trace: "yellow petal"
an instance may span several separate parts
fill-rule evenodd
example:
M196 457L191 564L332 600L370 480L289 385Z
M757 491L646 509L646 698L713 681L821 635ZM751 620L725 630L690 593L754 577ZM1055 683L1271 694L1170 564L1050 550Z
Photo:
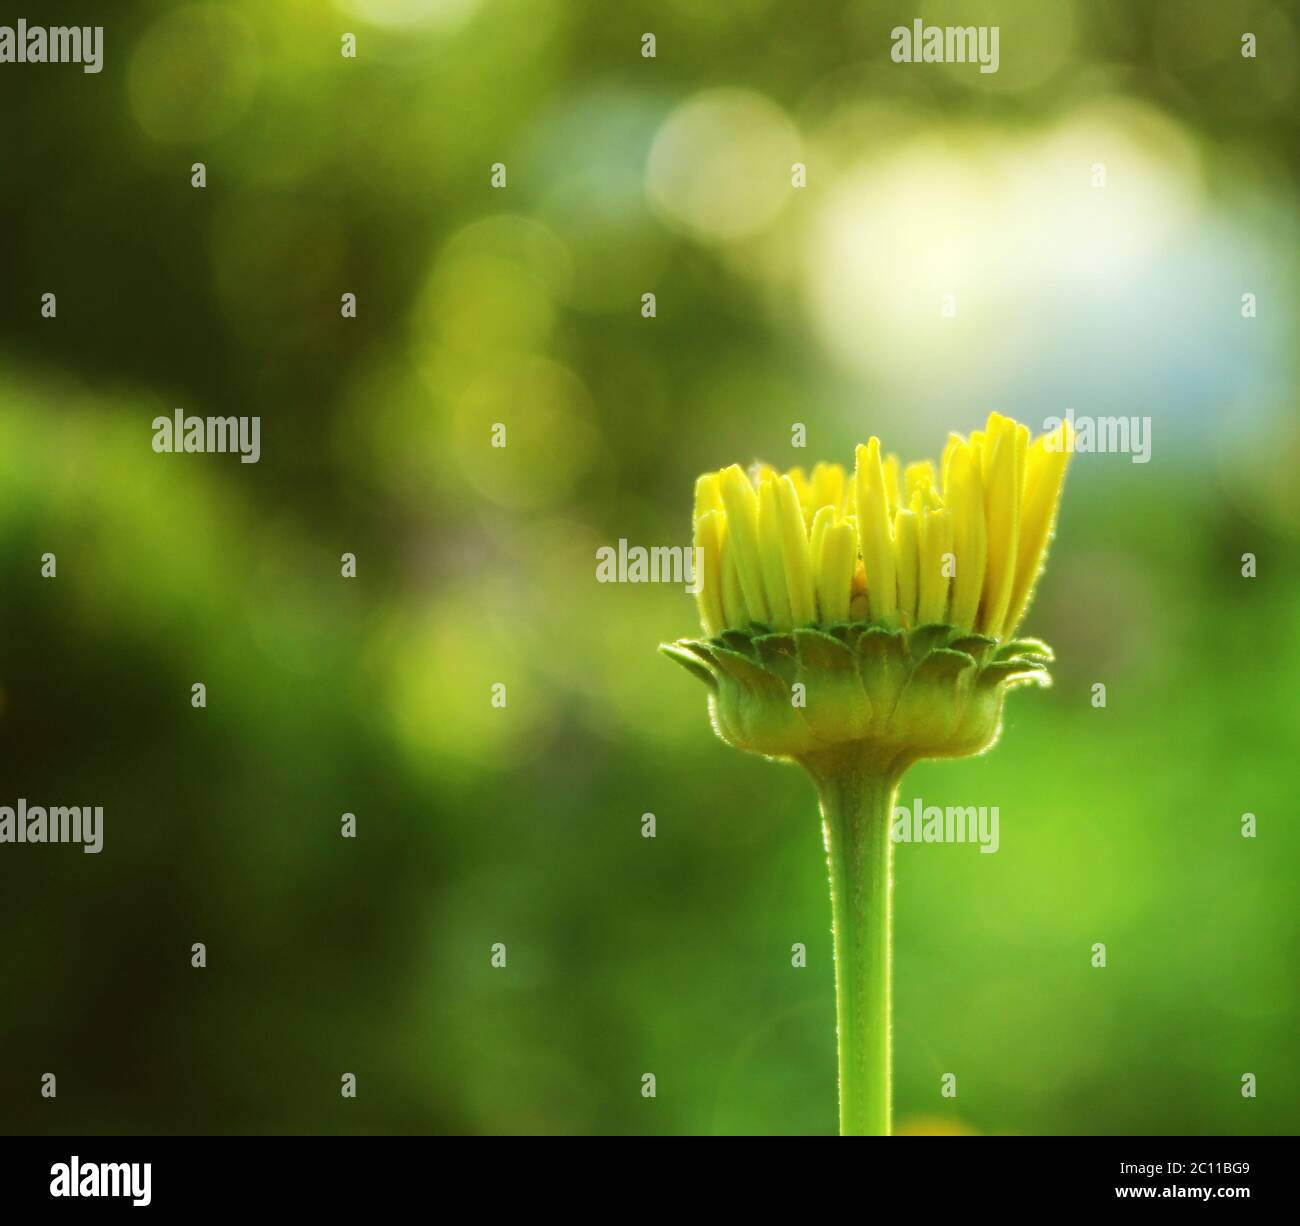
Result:
M949 565L953 551L953 528L951 515L947 508L927 511L921 516L919 538L919 586L917 616L918 624L946 623L949 619L948 604L950 582Z
M792 624L799 626L814 624L817 619L816 597L813 582L808 537L805 529L803 513L798 492L791 478L787 476L777 484L777 491L781 545Z
M865 446L859 445L856 451L855 491L857 516L857 528L867 581L867 595L872 619L885 622L896 620L897 592L890 514L879 450L879 440L873 436Z
M918 586L918 534L916 517L912 511L905 509L897 511L894 520L894 531L896 551L896 567L898 598L898 612L904 628L916 624Z
M768 603L769 623L774 629L785 630L793 627L784 563L781 521L777 495L778 480L768 475L762 480L759 490L758 536L764 587Z
M769 622L769 613L765 591L758 539L758 513L757 496L745 472L737 465L732 465L720 473L721 495L728 519L728 539L734 555L739 582L750 618L763 623Z
M1025 495L1015 582L1006 620L1006 636L1014 634L1029 604L1035 583L1042 569L1048 543L1053 532L1071 446L1067 424L1063 422L1058 430L1037 439L1029 449Z
M797 466L787 471L785 475L792 483L797 495L798 503L801 509L801 514L807 524L811 519L812 511L812 483L810 479L801 467Z
M960 436L954 433L950 433L946 442L940 465L940 478L939 487L945 504L950 503L950 470L952 457L959 446L963 445L964 441Z
M882 476L889 514L891 518L901 505L899 487L899 479L900 463L898 457L892 453L885 457L882 467Z
M837 464L820 463L814 467L812 475L812 508L814 515L822 506L832 506L838 513L842 513L843 507L846 476L843 468Z
M852 527L844 521L827 524L821 536L821 551L817 568L817 594L823 624L849 619L854 569L857 561L856 539Z
M719 535L722 550L721 571L724 620L727 628L744 629L750 624L751 619L741 584L734 543L730 538L730 525L724 518Z
M1029 442L1029 431L1027 426L1022 423L1012 422L1016 435L1016 456L1018 487L1019 497L1022 507L1026 488L1027 468L1027 457Z
M904 502L910 505L914 494L919 491L922 496L922 504L929 506L929 493L934 487L936 474L933 466L928 460L909 464L904 471Z
M826 529L832 524L836 522L837 516L835 509L829 506L822 506L815 514L810 532L809 556L813 574L815 592L819 583L818 570L820 562L822 540Z
M985 459L985 508L987 531L987 565L979 626L983 633L996 637L1001 636L1011 598L1015 575L1019 533L1020 494L1024 460L1024 437L1013 422L995 413L989 419L988 453Z
M964 443L952 453L945 489L946 500L952 516L956 570L951 583L950 621L963 630L975 629L982 596L986 565L986 540L985 501L982 482L975 465L971 447Z
M722 590L722 532L725 522L723 514L720 510L708 510L695 520L694 545L700 552L695 555L700 569L696 577L698 589L696 597L702 623L707 637L717 637L726 627Z
M694 516L697 519L708 511L722 511L723 507L720 491L719 473L707 473L697 479L695 487L695 495Z
M972 431L969 442L974 470L983 482L985 476L985 461L987 450L988 439L983 431Z

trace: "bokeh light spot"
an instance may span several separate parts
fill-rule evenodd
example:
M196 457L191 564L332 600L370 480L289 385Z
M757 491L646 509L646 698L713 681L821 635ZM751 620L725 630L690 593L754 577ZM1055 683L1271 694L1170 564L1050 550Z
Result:
M236 11L210 4L195 4L168 11L143 35L135 51L129 70L128 89L133 111L142 129L157 141L170 142L209 139L223 134L245 113L257 89L261 68L258 47L252 28Z
M669 222L707 241L732 240L750 237L772 224L791 196L792 165L801 158L801 141L796 127L781 108L756 92L720 88L700 94L678 107L663 124L650 151L646 173L646 189L651 202Z

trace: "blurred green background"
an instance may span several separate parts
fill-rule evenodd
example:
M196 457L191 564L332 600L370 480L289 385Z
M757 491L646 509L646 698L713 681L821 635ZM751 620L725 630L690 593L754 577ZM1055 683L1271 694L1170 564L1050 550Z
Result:
M902 1129L991 1133L1294 1133L1300 1120L1296 771L1300 506L1296 351L1300 36L1295 7L1242 0L1003 0L790 6L773 0L601 4L586 0L250 0L244 3L43 4L30 22L105 24L104 70L0 64L0 803L103 804L105 850L0 845L0 1130L46 1132L829 1133L836 1127L833 981L824 858L811 788L800 772L731 751L709 732L702 688L655 649L697 627L692 599L675 586L597 584L598 546L686 544L694 475L733 461L848 462L872 432L906 459L938 456L947 430L975 428L994 407L1040 428L1049 414L1150 416L1153 457L1076 456L1045 581L1024 626L1057 648L1054 689L1012 695L1001 745L985 758L916 767L901 800L1000 806L1001 848L901 846L896 885L896 1114ZM933 24L999 24L1001 69L889 62L890 28L919 16ZM262 459L153 453L151 419L175 410L262 417Z

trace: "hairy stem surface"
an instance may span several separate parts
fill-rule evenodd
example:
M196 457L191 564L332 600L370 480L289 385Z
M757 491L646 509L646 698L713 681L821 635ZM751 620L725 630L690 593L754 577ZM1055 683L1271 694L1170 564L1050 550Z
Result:
M892 811L901 772L895 766L849 756L832 762L806 763L817 781L829 869L832 907L837 1006L840 1107L841 1135L889 1135L891 1130L892 1084Z

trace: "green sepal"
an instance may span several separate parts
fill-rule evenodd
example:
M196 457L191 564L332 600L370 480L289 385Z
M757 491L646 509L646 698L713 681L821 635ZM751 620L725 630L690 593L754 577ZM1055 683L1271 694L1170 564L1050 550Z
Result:
M757 651L761 664L779 677L788 689L795 681L798 668L795 639L791 635L783 633L760 636L754 640L754 646Z
M870 625L863 630L858 639L856 654L863 686L872 704L877 731L883 731L890 719L909 674L909 666L902 632Z
M1022 658L1049 663L1054 662L1054 653L1048 644L1038 639L1018 639L1002 644L995 653L994 660L998 662Z
M759 658L756 650L753 644L755 636L748 633L732 630L727 630L714 642L732 651L750 658L757 662Z
M688 672L702 680L716 692L718 683L712 669L706 666L694 652L674 642L673 644L661 644L659 649L664 655L682 665Z
M804 686L804 702L801 713L818 739L831 743L844 739L857 739L866 735L871 725L872 704L863 688L853 652L835 636L812 629L798 629L794 631L799 665L796 681Z
M918 663L933 651L947 646L954 628L946 624L927 624L911 629L908 638L908 645L911 658Z
M957 728L966 702L968 685L964 687L963 682L976 667L974 658L965 653L942 648L930 651L913 670L896 706L892 723L904 742L918 747L941 746L948 742Z
M1040 665L1028 660L1008 660L988 664L981 669L976 685L982 689L989 689L1010 684L1019 684L1033 680L1043 685L1050 684L1050 674Z
M778 679L768 672L756 658L713 643L709 645L709 650L719 669L733 680L744 686L751 686L760 691L768 690L779 685Z
M972 634L953 639L948 645L953 650L964 652L972 657L978 665L985 663L997 648L997 640L989 636Z
M843 747L895 765L925 757L952 757L981 752L997 738L1006 691L1026 683L1049 684L1050 647L1036 639L1019 639L1000 644L995 639L944 625L926 625L906 631L876 623L846 622L777 632L756 626L747 631L729 630L712 640L679 640L661 650L710 686L710 707L718 733L733 745L766 755L812 761Z
M711 649L723 674L715 701L715 710L720 724L733 730L743 741L743 747L771 756L788 756L809 751L816 743L799 711L793 707L791 691L778 676L741 654L713 644Z

